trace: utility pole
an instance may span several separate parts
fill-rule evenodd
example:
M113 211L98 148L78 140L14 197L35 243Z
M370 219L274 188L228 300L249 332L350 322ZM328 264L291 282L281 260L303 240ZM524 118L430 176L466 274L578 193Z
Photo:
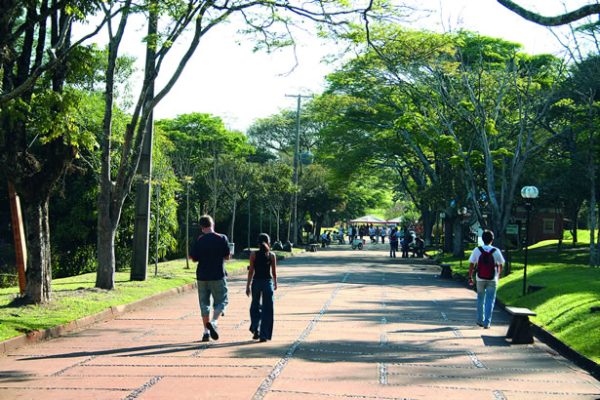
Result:
M154 276L156 277L158 273L159 248L159 240L160 236L159 233L160 227L159 223L160 219L160 182L156 187L156 195L155 228L155 239L156 243L155 250L155 267Z
M302 98L310 98L313 96L309 96L297 94L298 95L285 95L285 97L297 97L296 129L295 142L295 147L293 169L293 179L295 187L292 203L293 215L292 217L293 223L292 242L296 247L297 243L298 219L297 221L298 183L299 150L300 121L300 117L301 101Z
M190 269L189 260L189 196L190 184L192 181L192 179L189 175L184 177L186 184L186 224L185 233L186 261L186 269Z
M151 183L152 173L152 153L153 131L153 113L149 112L141 155L138 168L139 178L136 188L136 206L134 232L133 255L133 263L130 274L130 280L143 281L147 279L147 272L149 245L149 228ZM145 71L145 79L155 79L156 50L152 43L147 44ZM149 15L148 37L152 38L157 34L158 16L155 7L151 7ZM144 108L148 107L153 100L154 96L154 84L152 84L148 91L145 101ZM151 3L155 3L157 0L152 0Z
M19 289L22 296L25 293L26 285L26 275L27 253L23 220L22 215L20 201L19 197L16 192L13 184L9 180L8 185L8 190L11 214L11 224L13 233L13 237L15 245L15 253L18 276Z

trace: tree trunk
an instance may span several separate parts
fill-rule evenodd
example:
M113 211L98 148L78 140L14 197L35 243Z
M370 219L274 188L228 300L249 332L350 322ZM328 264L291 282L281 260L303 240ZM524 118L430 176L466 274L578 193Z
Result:
M577 247L578 237L578 219L579 209L577 208L574 212L572 218L572 225L573 223L572 230L573 248Z
M276 240L279 241L280 241L280 212L278 211L277 210L275 214L276 220Z
M237 200L235 195L234 194L232 201L233 199L232 215L230 231L230 239L229 237L230 242L234 242L234 231L236 212L236 206Z
M423 239L426 246L431 245L432 241L433 228L435 223L434 213L430 209L426 209L421 211L423 224Z
M589 226L590 230L590 251L589 266L595 266L599 264L599 258L598 249L596 245L596 232L595 232L597 224L596 208L597 206L596 191L596 187L595 170L593 162L590 162L589 168L590 186Z
M28 254L27 265L25 298L28 302L39 303L48 303L51 299L51 249L50 242L48 198L47 197L38 201L26 204L25 213L26 229L27 233L26 237Z
M448 253L452 252L452 245L453 245L452 241L453 231L452 232L453 227L453 223L456 218L454 217L449 217L446 213L446 218L444 218L444 236L443 251L444 253Z
M454 257L463 258L464 256L464 251L462 246L463 236L463 230L462 221L460 217L455 218L452 226L453 235L452 244L452 252Z
M110 290L114 289L115 284L114 280L116 260L115 259L115 249L116 225L111 221L110 214L110 206L108 202L102 204L102 200L99 200L98 209L97 242L98 263L96 281L95 287L103 289Z
M213 157L213 167L212 174L213 172L212 203L212 214L213 220L216 220L217 207L218 203L218 195L217 188L218 184L217 165L218 161L217 160L217 154L214 150ZM231 237L230 240L234 240Z

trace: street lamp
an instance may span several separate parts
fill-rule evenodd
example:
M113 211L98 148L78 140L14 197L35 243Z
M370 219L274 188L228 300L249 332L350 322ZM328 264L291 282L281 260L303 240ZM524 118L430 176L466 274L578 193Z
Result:
M532 207L532 200L538 197L539 193L538 189L534 186L524 186L521 190L521 195L526 201L525 205L526 209L526 235L524 260L523 283L523 295L527 294L526 293L527 267L528 259L529 233L530 214Z

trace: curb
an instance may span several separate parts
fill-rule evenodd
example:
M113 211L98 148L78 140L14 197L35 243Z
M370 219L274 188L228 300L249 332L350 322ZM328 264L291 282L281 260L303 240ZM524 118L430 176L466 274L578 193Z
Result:
M147 306L154 302L196 289L198 283L194 282L180 287L173 288L169 290L127 304L112 306L105 310L93 315L84 317L50 328L32 331L22 335L0 342L0 356L6 354L26 345L32 345L47 340L85 329L96 323L108 321L116 318L128 312L134 311Z
M550 332L530 321L530 323L534 337L561 355L592 375L596 379L600 380L600 365L589 358L578 352L561 341ZM506 305L497 298L496 302L501 309L505 312Z
M596 379L600 380L600 365L591 359L573 349L557 338L550 332L530 321L531 328L534 337L558 353L565 358L569 360L582 369L588 372ZM506 313L506 305L497 296L496 299L496 304ZM459 274L455 274L455 280L465 283L464 282L467 278ZM468 291L473 289L467 286Z

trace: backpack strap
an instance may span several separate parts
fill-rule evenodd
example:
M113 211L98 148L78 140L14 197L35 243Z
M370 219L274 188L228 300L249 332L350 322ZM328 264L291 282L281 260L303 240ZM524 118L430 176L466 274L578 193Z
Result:
M478 248L482 254L484 251L484 250L482 246L478 246Z
M492 248L490 252L488 253L493 254L497 249L496 248Z

